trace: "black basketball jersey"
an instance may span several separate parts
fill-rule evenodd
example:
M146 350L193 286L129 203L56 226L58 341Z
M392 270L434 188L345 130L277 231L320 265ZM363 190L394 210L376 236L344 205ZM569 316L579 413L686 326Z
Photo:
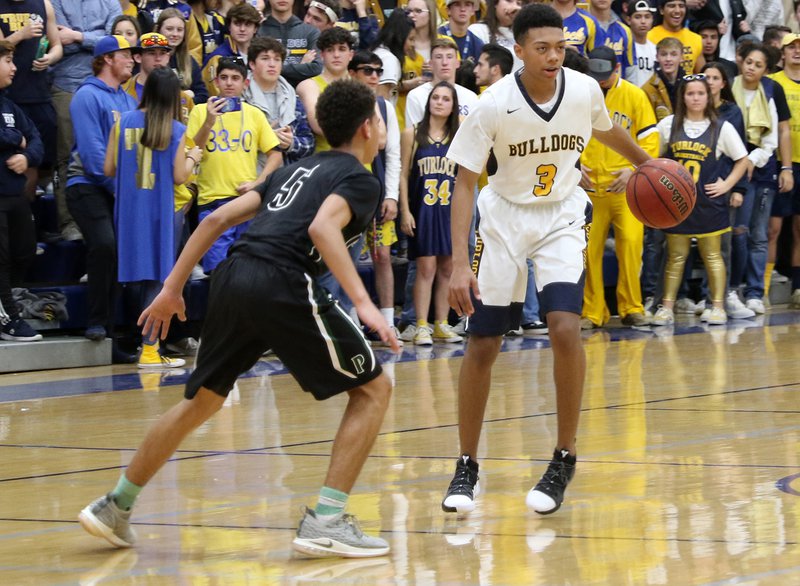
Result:
M317 276L326 270L320 256L309 236L308 229L325 199L331 194L337 194L348 202L353 216L350 222L342 231L346 244L351 247L356 242L376 213L381 194L380 182L352 155L336 151L325 151L274 171L260 189L263 204L243 236L231 248L230 254L244 254L264 259L280 266L301 270Z

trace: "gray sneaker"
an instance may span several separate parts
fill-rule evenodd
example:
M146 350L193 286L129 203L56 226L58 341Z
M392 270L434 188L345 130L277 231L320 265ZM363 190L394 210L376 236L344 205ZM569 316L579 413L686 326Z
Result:
M323 523L317 519L313 510L306 508L304 515L297 530L297 536L293 541L293 549L305 555L315 557L338 557L351 558L374 557L388 554L390 548L388 542L380 538L366 535L361 530L357 520L353 515L345 514L327 523Z
M132 547L136 540L136 535L129 523L131 511L124 511L117 507L109 494L99 498L83 509L79 515L79 521L82 527L90 534L105 539L118 548Z

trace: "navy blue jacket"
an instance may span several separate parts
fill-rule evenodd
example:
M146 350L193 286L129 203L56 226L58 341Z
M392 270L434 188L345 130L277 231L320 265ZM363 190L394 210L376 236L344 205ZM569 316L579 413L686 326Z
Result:
M43 156L43 147L38 130L30 120L17 105L5 96L0 95L0 197L18 196L24 193L26 175L16 173L8 168L6 163L9 158L17 154L23 154L28 160L28 167L35 167L40 164ZM27 147L20 148L24 137Z

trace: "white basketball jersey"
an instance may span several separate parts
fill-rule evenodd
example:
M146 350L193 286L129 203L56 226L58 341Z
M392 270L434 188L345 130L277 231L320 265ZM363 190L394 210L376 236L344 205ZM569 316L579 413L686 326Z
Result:
M610 130L612 126L604 101L602 90L594 79L570 69L561 68L552 108L548 112L536 105L525 90L519 77L520 72L506 76L483 92L477 104L462 123L448 151L448 158L474 172L480 173L486 164L488 172L488 186L501 197L516 203L536 203L562 200L574 192L581 177L578 167L580 155L589 141L593 128L602 131Z

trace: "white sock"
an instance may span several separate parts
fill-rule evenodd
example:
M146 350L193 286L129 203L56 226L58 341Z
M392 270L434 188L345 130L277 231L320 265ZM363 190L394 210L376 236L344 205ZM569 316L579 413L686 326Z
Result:
M392 327L394 326L394 307L389 308L381 308L380 311L389 326Z

